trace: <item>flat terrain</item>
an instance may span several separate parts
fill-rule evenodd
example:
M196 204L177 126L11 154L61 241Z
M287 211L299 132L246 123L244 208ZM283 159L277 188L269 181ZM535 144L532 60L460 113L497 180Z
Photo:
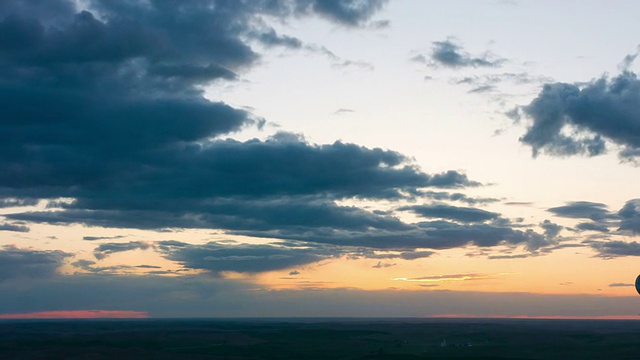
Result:
M44 320L0 321L0 359L266 359L603 359L640 359L640 321L535 320L395 319L269 319L207 320Z

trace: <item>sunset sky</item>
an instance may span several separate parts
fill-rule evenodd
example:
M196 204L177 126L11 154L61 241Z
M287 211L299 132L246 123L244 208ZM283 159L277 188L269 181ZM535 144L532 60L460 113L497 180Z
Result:
M640 116L639 43L635 28L640 2L606 1L245 0L139 0L5 0L0 3L0 317L158 317L353 316L639 318L640 298L633 285L640 267Z

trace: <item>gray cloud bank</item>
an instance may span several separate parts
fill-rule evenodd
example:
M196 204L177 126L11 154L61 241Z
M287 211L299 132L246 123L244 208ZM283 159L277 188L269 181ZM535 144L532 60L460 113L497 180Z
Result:
M256 41L268 46L301 47L301 40L277 32L267 24L292 17L319 16L346 27L364 27L385 1L326 0L143 2L96 0L82 3L86 10L75 9L76 2L57 0L43 2L10 0L0 3L0 45L0 185L0 207L35 206L41 199L49 202L45 210L20 209L4 217L15 222L2 224L0 230L29 231L24 222L159 230L169 228L207 228L223 230L230 234L300 241L313 244L304 249L293 246L244 248L209 245L168 249L164 255L191 268L217 273L227 271L255 272L297 266L336 255L325 246L362 247L403 252L402 259L422 258L431 252L415 252L416 248L445 249L472 244L478 246L521 245L533 252L556 241L551 237L513 227L508 221L497 222L498 214L479 209L430 205L407 208L424 218L420 223L405 223L393 215L337 203L346 199L397 200L430 197L476 204L495 201L441 191L482 185L456 170L431 175L414 166L408 157L393 151L338 142L324 145L311 144L299 136L282 132L266 140L234 141L221 138L250 126L260 126L264 121L243 110L203 97L202 86L237 80L239 74L259 64L260 55L250 46ZM470 57L453 43L437 43L433 55L452 66L496 66L489 58ZM119 252L157 248L144 242L98 244L93 255L99 260ZM97 241L109 238L85 237Z

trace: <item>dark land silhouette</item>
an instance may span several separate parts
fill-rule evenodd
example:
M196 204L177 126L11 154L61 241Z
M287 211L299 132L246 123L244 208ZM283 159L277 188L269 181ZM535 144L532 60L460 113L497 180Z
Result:
M147 320L9 320L0 322L0 359L267 359L640 359L640 321L586 320L439 319L232 319L219 320L203 319Z

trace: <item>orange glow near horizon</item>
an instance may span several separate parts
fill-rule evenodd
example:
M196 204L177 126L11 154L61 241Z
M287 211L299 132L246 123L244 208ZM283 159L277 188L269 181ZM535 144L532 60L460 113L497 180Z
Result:
M0 314L0 319L94 319L101 318L124 319L137 319L148 318L150 317L147 312L139 311L115 310L74 310L70 311L50 311L9 314Z

